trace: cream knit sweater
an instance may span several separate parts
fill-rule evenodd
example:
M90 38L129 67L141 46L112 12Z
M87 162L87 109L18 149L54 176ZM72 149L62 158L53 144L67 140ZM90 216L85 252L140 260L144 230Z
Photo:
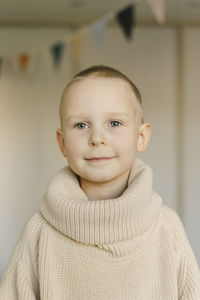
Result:
M0 291L0 300L77 300L178 300L200 300L200 274L196 259L189 243L179 216L170 208L162 204L161 197L152 190L152 182L153 174L151 168L137 157L135 164L131 171L128 181L128 186L121 196L115 199L100 200L90 201L80 187L76 174L67 166L60 170L50 181L46 193L42 199L40 211L33 216L26 224L21 234L11 257L6 271L1 282Z

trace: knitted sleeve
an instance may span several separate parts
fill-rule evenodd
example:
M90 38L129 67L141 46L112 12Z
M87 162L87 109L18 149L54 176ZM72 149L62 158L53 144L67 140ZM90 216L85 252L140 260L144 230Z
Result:
M181 252L181 259L180 268L178 273L179 289L179 300L200 300L200 270L196 258L192 249L188 238L182 222L179 216L176 212L169 208L168 207L168 211L170 211L170 221L172 225L173 223L174 232L175 246L180 254Z
M39 288L37 270L37 266L36 259L34 254L35 248L35 240L36 240L31 232L31 220L24 228L18 240L10 258L8 265L0 284L0 300L35 300L39 299Z
M182 288L180 292L180 296L179 299L182 300L189 300L187 299L196 300L200 300L200 271L195 260L194 259L193 254L192 256L188 255L186 258L186 267L185 276Z

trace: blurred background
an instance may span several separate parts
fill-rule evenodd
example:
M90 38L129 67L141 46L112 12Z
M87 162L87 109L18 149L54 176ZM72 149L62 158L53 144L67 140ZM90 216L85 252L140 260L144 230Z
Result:
M200 198L199 194L200 178L200 139L199 135L200 123L200 0L140 0L136 1L114 0L42 0L29 1L0 0L0 7L0 177L1 198L0 203L0 278L4 272L13 249L26 222L39 208L41 199L52 176L62 167L66 166L66 161L60 152L56 140L56 129L60 126L58 111L61 95L65 86L75 73L94 64L105 64L118 69L133 80L140 89L143 99L145 121L152 124L152 136L146 152L136 154L152 167L154 174L154 188L162 197L163 203L173 208L180 216L193 250L200 266Z

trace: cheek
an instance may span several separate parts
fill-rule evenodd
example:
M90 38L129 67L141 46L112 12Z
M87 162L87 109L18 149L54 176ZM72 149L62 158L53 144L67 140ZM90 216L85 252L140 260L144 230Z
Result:
M126 134L124 135L118 139L114 141L115 148L118 149L119 153L123 154L125 150L126 151L133 151L136 147L136 136L135 138L133 134Z
M66 148L65 146L65 151L68 156L75 157L77 156L78 158L78 154L82 152L84 147L84 142L82 141L80 135L79 137L75 137L70 135L66 135L65 138L65 142Z

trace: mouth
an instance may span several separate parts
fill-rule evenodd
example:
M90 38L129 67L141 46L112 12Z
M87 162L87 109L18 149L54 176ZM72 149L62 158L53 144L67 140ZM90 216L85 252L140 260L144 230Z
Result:
M112 159L112 157L94 157L92 158L91 158L85 160L94 161L102 161Z

